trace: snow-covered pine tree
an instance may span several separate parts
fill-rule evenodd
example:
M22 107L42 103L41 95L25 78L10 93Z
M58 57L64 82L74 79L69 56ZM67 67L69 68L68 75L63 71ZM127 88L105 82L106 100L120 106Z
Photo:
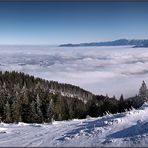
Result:
M124 101L123 93L122 95L121 93L120 100L121 102Z
M13 122L22 122L21 111L21 105L19 101L20 100L15 100L17 101L14 101L11 107L12 119Z
M146 102L147 100L148 102L148 90L145 82L143 80L142 85L139 90L139 95L138 95L142 100Z
M11 114L10 105L8 101L7 102L5 106L5 110L4 110L6 118L5 116L5 122L9 123L12 122L11 118Z
M36 98L37 108L37 113L39 117L42 118L43 115L41 109L41 104L39 95L37 93L37 100ZM41 119L41 120L42 120L43 119Z
M53 114L53 100L51 99L47 108L47 114L46 112L47 118L47 122L53 121L53 116L52 118Z
M33 122L31 123L36 122L37 122L37 116L38 118L36 111L35 105L35 101L32 101L30 104L30 122Z

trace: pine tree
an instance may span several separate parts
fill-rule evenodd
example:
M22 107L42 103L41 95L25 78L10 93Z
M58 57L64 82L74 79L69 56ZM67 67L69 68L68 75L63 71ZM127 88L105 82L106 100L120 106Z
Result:
M121 93L120 100L121 102L124 101L123 93L122 95Z
M37 112L40 122L44 121L43 120L43 115L41 109L41 104L40 99L38 94L37 93L37 98L36 102L37 106L36 109L37 107Z
M37 116L35 106L35 102L33 100L30 105L30 122L33 122L31 123L36 122L37 122Z
M7 100L7 102L5 106L5 122L9 123L12 122L11 119L11 111L9 102Z
M51 99L48 106L47 107L47 113L46 114L47 118L47 122L49 122L53 120L52 117L53 119L52 115L53 117L53 100Z
M139 90L139 95L138 96L145 101L148 101L148 92L147 87L145 82L143 80L142 85Z
M19 96L18 96L16 101L14 101L11 107L12 112L11 110L12 114L12 118L13 122L21 122L22 121L21 112L21 104L19 100L18 101Z

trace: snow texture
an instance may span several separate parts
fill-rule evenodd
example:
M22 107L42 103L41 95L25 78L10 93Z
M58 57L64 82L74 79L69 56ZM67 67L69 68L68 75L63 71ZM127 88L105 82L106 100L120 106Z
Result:
M89 117L86 119L76 119L68 121L54 121L53 123L35 124L37 123L31 124L27 124L21 122L17 124L10 124L0 123L0 147L7 146L23 146L28 147L39 146L37 147L51 146L55 147L56 146L62 147L63 146L80 146L88 146L92 147L101 146L108 147L106 146L124 147L135 146L133 147L142 146L148 146L148 104L144 104L139 110L133 109L130 111L123 113L112 114L108 114L102 117L94 118Z

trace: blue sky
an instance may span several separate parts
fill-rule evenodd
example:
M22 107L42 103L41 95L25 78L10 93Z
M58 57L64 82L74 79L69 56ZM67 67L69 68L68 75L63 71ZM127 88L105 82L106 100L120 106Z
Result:
M118 39L122 38L133 39L148 39L148 2L31 2L0 2L0 44L43 44L47 45L67 43L93 42L98 41L105 41Z

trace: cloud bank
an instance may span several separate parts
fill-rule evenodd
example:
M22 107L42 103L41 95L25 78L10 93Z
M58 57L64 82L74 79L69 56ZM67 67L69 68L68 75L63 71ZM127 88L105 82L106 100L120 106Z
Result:
M111 95L109 96L115 95L119 97L122 92L126 97L134 95L137 93L142 80L148 81L148 48L133 48L129 46L97 47L60 47L38 46L0 46L0 70L4 71L7 70L11 71L12 70L20 71L31 74L37 77L45 78L45 79L58 81L64 83L70 83L76 85L93 92L93 93L98 94Z

